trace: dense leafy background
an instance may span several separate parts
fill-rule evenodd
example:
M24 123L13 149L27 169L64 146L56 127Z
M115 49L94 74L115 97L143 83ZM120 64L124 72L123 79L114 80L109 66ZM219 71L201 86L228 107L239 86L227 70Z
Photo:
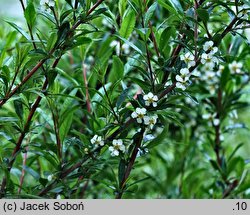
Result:
M46 62L0 108L0 181L6 181L5 189L1 189L2 197L11 198L54 198L58 197L65 198L116 198L120 192L127 198L250 198L250 147L249 74L250 64L249 31L242 29L240 18L222 39L222 33L236 17L235 5L240 6L244 3L250 8L248 1L201 1L199 8L195 9L193 0L148 1L136 0L105 1L90 14L86 14L96 1L82 0L75 6L75 1L57 1L54 11L40 7L39 1L25 1L25 13L17 18L12 15L2 15L0 25L0 98L2 102L41 60ZM179 56L189 51L201 56L203 44L209 40L213 40L219 49L217 56L225 68L223 72L212 79L211 84L206 77L205 70L200 64L197 68L200 72L199 77L192 76L185 92L176 88L169 90L166 97L160 99L156 108L152 107L148 111L158 115L158 120L153 130L147 129L143 135L142 145L124 188L120 187L135 144L141 140L140 135L145 128L134 121L126 125L135 108L145 106L142 96L150 91L159 96L172 86L176 76L184 65ZM114 137L122 139L129 151L117 157L111 157L108 148ZM219 162L216 154L216 126L202 116L207 113L216 113L220 118L219 139ZM105 146L95 148L90 140L96 133L105 139ZM243 66L241 74L231 73L229 66L233 61L241 62ZM28 119L34 103L40 96L41 100L31 120ZM70 30L78 20L84 21L74 32ZM178 45L181 49L176 57L172 53ZM16 153L12 153L21 138L21 146ZM4 0L2 13L8 6ZM42 88L46 77L48 87ZM209 30L211 34L209 39L205 37ZM61 59L54 69L56 59ZM75 164L80 164L77 168L71 169ZM244 22L249 26L249 17ZM218 64L213 73L219 70ZM223 105L217 105L220 99ZM18 11L23 11L19 4ZM10 172L10 164L14 161Z

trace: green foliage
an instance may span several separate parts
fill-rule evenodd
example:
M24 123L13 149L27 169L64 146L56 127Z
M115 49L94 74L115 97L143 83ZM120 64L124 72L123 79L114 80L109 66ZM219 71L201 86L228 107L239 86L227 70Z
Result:
M250 11L249 3L245 0L226 3L222 1L187 1L170 0L166 1L120 0L115 4L111 1L89 1L59 0L54 5L50 0L44 5L39 5L39 1L30 1L24 5L23 18L17 22L11 17L7 17L0 27L0 162L0 198L183 198L249 198L250 172L249 156L250 152L249 141L249 81L250 57L248 20Z

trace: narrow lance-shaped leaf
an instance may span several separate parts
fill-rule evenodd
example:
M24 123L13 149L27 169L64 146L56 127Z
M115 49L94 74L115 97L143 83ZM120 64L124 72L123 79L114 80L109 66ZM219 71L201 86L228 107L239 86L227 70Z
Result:
M24 15L27 22L30 27L33 28L34 25L36 20L36 11L34 5L32 1L30 1L25 10Z
M127 11L127 13L125 13L124 18L122 22L122 24L119 32L120 36L126 39L128 39L128 38L131 34L135 26L136 20L136 15L134 11L130 9L130 10Z
M149 8L145 15L144 22L145 28L147 26L149 21L153 15L156 9L158 4L156 3L158 2L154 2Z

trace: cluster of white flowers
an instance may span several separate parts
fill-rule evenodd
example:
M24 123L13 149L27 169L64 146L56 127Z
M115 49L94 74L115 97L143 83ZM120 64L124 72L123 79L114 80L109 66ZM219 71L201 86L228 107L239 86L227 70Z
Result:
M93 145L102 146L104 146L104 142L101 136L95 135L94 136L90 141Z
M186 85L189 79L190 75L190 73L188 69L186 68L184 68L180 70L180 74L178 76L177 74L175 78L177 82L176 83L176 87L182 89L184 91L186 89Z
M144 124L149 126L151 130L152 128L153 130L153 128L156 123L158 118L157 115L152 115L154 116L144 116Z
M147 114L147 110L144 108L136 108L136 109L131 115L132 118L136 119L139 124L140 122L140 124L144 122L144 124L148 126L152 129L154 128L152 127L156 124L157 120L157 117L158 119L157 115L149 116L145 115Z
M124 54L128 55L130 52L130 46L127 44L126 43L122 44L122 47L119 41L115 40L110 43L110 47L114 48L115 47L116 54L117 56L120 55L121 49L123 49L121 50L125 53Z
M195 57L192 53L188 52L186 53L185 54L180 56L180 59L185 62L188 68L190 68L194 66L195 66L196 62L195 61Z
M202 118L208 120L213 123L214 126L218 126L220 124L220 120L217 118L216 117L217 114L215 112L214 114L208 113L209 114L204 114L203 113Z
M214 68L215 64L218 64L218 58L213 55L218 52L218 48L214 46L214 42L212 41L208 41L203 45L203 49L205 53L204 52L201 56L201 63L204 65L206 65L212 68Z
M243 64L240 62L233 61L230 65L229 63L229 69L232 74L240 74L242 70Z
M142 123L145 116L147 112L148 111L144 108L139 108L140 107L136 108L136 109L131 115L132 118L136 119L138 123Z
M114 139L112 142L112 146L109 147L109 151L111 152L111 156L119 156L119 155L121 152L124 153L126 149L125 145L124 145L122 140L120 139ZM95 135L94 135L92 139L90 141L93 145L100 146L104 146L104 141L101 136ZM88 154L90 149L86 148L84 150L86 154Z
M137 122L141 124L142 123L143 123L151 128L149 129L153 129L154 126L157 122L158 116L156 115L147 115L147 111L146 108L141 108L137 107L133 113L132 111L131 117L135 119L136 119ZM159 100L157 95L155 95L151 92L148 92L150 93L144 95L143 97L144 103L145 101L145 106L149 107L150 106L157 107L157 104L158 100Z
M152 103L153 107L157 107L158 96L154 95L152 92L148 92L150 93L144 95L143 98L145 102L146 107L147 106L150 106Z
M126 149L125 145L124 145L122 140L120 139L114 139L112 142L112 146L109 147L109 151L111 152L111 156L119 156L120 152L124 153Z
M219 61L217 57L215 55L218 51L218 47L214 46L214 42L212 41L208 41L203 45L203 49L204 53L202 53L201 57L201 61L202 65L203 65L201 69L202 73L200 73L199 77L201 80L206 82L206 86L211 94L214 94L216 91L217 82L219 81L219 76L221 75L222 71L225 68L219 67L219 72L214 71L215 66L219 63Z

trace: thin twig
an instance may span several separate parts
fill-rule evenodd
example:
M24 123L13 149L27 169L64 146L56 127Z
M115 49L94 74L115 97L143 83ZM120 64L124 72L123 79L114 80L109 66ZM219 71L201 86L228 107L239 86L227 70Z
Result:
M9 94L10 95L5 96L5 98L1 99L0 102L0 107L2 106L23 86L34 74L46 61L46 60L50 58L48 57L39 62L25 77L21 82L21 83L16 86ZM83 23L82 20L78 20L72 27L68 32L66 38L72 35L72 33L79 25ZM87 12L87 16L91 14L95 9L97 7L105 0L100 0ZM49 53L49 57L50 56L54 53L55 49L54 47Z
M28 145L25 149L25 151L23 159L23 166L21 175L19 189L18 190L18 194L22 193L21 192L24 179L25 175L25 168L24 168L26 165L27 159L28 149Z
M122 180L120 184L120 189L116 196L116 199L121 199L126 187L127 180L129 177L134 164L137 156L137 154L141 145L143 138L145 130L146 129L142 129L139 135L139 138L137 139L136 140L134 148L132 153L128 164L126 169Z

